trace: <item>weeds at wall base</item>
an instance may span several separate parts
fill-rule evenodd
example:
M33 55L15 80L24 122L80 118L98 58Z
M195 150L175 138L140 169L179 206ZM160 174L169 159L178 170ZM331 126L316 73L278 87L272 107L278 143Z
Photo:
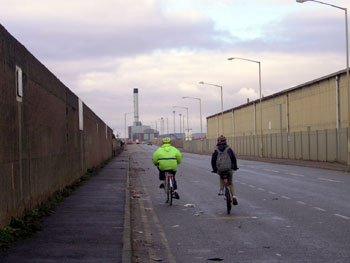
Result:
M63 200L72 194L74 190L78 187L85 181L96 175L99 168L94 167L89 169L88 169L86 173L72 184L68 186L61 190L57 191L47 199L47 201L40 204L30 211L25 212L21 218L11 218L10 223L0 230L0 249L9 248L10 244L15 241L25 239L33 235L42 229L41 219L45 217L55 213L54 209L56 204ZM107 161L101 165L101 169L109 162Z

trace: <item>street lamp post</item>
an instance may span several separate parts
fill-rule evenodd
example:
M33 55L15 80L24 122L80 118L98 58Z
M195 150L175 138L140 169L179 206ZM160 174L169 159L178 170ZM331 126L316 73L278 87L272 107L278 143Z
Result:
M127 139L127 129L126 118L127 114L131 114L134 112L127 112L129 113L124 113L124 118L125 132L125 143Z
M168 117L166 117L167 133L169 136L169 126Z
M179 121L180 119L179 123L180 135L182 138L181 133L182 135L182 122L181 118L182 114L180 112L179 114Z
M174 136L176 132L175 119L175 111L173 111L173 122L174 134Z
M339 9L343 10L345 13L345 18L346 48L346 74L347 84L348 102L348 153L347 164L350 165L350 89L349 70L349 44L348 29L348 25L347 8L340 7L335 5L315 0L296 0L296 2L301 3L307 2L307 1L320 3L321 4L330 6Z
M186 139L186 133L185 124L185 120L184 115L182 120L183 120L182 128L183 128L184 139Z
M221 108L222 124L222 135L224 135L224 123L223 108L223 86L218 85L214 84L206 83L202 81L200 82L199 83L199 84L203 84L208 85L219 87L221 90Z
M202 111L201 104L201 100L200 98L190 97L182 97L182 99L186 99L186 98L199 100L200 110L200 123L201 135L201 137L203 132L202 127Z
M259 61L244 58L232 57L231 57L227 59L230 60L235 60L233 59L244 60L250 62L257 63L259 66L259 94L260 100L259 98L260 104L260 135L261 139L260 146L260 152L262 158L263 156L263 139L262 118L262 100L261 83L261 62Z
M173 106L173 108L181 108L186 109L187 115L187 129L189 133L189 120L188 107L178 106ZM184 126L183 129L185 130Z

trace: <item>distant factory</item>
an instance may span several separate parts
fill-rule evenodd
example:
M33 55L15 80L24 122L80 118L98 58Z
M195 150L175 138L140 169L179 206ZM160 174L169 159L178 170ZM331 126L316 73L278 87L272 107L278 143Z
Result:
M150 126L146 125L142 125L141 121L139 119L139 109L138 94L138 90L136 87L133 91L134 101L134 119L133 126L129 126L128 129L128 139L133 141L136 142L140 142L149 141L153 139L158 137L159 133L158 131L151 128Z

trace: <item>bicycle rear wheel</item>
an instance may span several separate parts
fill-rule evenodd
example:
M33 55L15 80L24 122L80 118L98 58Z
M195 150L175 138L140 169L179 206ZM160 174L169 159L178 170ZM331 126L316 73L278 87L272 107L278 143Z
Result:
M172 177L169 177L167 178L168 182L168 195L169 203L170 207L172 205L173 197L173 189L174 191L173 186Z
M227 186L225 188L225 196L227 208L227 214L230 214L232 202L232 198L229 190Z
M171 206L172 205L173 197L173 187L170 187L169 192L169 205Z
M164 189L166 197L166 203L170 202L169 201L169 190L170 186L169 185L169 181L167 177L167 174L165 174L166 176L165 183L165 187Z

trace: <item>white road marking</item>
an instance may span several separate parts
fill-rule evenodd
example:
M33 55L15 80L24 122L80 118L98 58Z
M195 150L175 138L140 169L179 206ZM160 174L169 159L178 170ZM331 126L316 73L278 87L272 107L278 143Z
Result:
M320 180L332 182L339 183L343 183L341 181L333 180L334 179L322 178L317 178Z
M350 218L350 217L345 216L340 214L334 214L335 216L345 219L349 220Z
M272 172L279 173L279 171L267 169L262 169L269 172Z
M269 193L275 195L277 193L270 191L269 192Z
M312 207L315 209L319 211L325 212L326 210L322 208L316 207Z
M248 185L249 187L254 188L256 187L252 185Z
M243 182L240 184L245 185L247 184Z
M302 177L304 177L304 175L300 174L290 173L286 173L289 175L297 176Z
M265 191L265 189L261 188L256 188L261 191Z
M292 199L291 198L286 196L281 196L282 198L290 200L288 199Z
M306 205L306 203L301 201L297 201L297 203L302 205Z

